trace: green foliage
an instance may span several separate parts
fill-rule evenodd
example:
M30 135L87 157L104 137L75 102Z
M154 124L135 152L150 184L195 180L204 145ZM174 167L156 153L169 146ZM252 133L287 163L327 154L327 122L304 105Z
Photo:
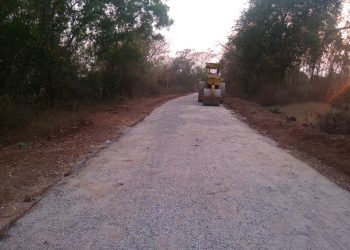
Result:
M141 81L141 76L151 69L148 65L147 58L149 46L153 41L163 39L157 32L162 28L169 26L172 22L168 15L168 7L160 0L137 0L133 1L115 0L2 0L0 11L0 97L6 96L18 104L29 105L38 110L52 107L56 101L78 100L82 98L100 98L108 96L124 95L132 96L136 82Z
M335 28L338 22L341 11L341 0L306 1L300 0L250 0L248 9L244 11L240 19L237 23L227 45L227 50L224 57L226 66L225 76L227 81L235 91L240 91L250 96L258 95L263 90L270 87L277 89L284 86L290 76L294 77L301 71L307 72L311 78L316 74L322 74L321 64L329 53L331 46L336 47L336 43L342 37Z

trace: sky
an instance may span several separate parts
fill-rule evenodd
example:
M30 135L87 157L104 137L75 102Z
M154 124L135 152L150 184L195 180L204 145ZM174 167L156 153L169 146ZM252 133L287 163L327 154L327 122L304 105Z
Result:
M207 51L208 49L212 49L217 52L220 52L222 47L219 43L225 44L235 22L239 18L240 14L245 7L247 7L247 0L175 0L167 0L166 3L170 8L169 15L174 21L174 23L169 30L162 32L169 43L172 56L178 51L185 49L193 49L197 51Z

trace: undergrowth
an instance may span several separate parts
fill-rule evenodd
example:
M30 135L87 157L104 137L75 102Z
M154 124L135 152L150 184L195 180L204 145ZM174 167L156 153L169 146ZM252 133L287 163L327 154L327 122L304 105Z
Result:
M326 114L319 117L318 125L320 129L328 133L335 134L350 134L350 109L346 109L348 110L344 110L336 112L330 112Z
M0 146L9 145L17 143L27 143L36 138L49 139L54 136L67 130L75 129L89 123L88 119L89 115L95 112L111 105L108 101L104 103L93 103L77 104L61 105L48 110L34 111L33 109L20 106L5 110L0 110ZM120 101L113 101L113 103L117 103Z

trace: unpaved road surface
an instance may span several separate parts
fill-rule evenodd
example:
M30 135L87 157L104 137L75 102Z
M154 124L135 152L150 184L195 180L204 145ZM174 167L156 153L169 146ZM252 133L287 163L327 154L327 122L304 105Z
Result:
M273 141L256 133L223 107L204 107L196 103L196 96L192 95L173 100L158 108L142 122L128 131L121 138L88 162L85 168L64 180L56 186L35 206L33 210L17 222L0 243L0 249L227 249L350 249L350 194L329 181L306 164L296 159L287 152L277 147Z

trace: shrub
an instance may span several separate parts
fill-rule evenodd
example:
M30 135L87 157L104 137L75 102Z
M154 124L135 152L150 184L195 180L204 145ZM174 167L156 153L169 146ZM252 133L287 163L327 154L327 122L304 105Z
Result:
M320 129L328 133L335 134L350 134L350 109L336 112L330 112L322 116L320 116L318 123Z
M275 106L271 107L268 108L268 109L271 113L280 114L282 113L279 107Z

